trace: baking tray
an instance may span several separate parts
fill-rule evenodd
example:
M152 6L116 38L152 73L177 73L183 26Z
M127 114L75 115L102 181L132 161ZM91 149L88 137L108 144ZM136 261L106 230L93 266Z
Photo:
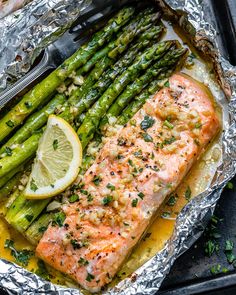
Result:
M203 235L194 245L175 262L170 273L164 281L158 295L169 295L212 294L236 294L236 271L231 265L229 273L222 275L212 276L208 269L213 265L219 264L229 268L224 255L211 257L211 259L206 258L204 254L204 247L207 237ZM217 39L221 51L224 57L228 59L232 64L236 65L236 5L235 0L205 0L204 3L208 8L209 20L217 29L219 33ZM216 215L225 220L219 227L219 231L223 233L224 238L222 241L229 237L236 244L236 234L235 236L236 221L236 191L230 191L228 190L223 192L222 196L216 209ZM114 0L115 6L118 7L125 3L135 1L118 0ZM46 51L42 53L41 63L45 63L45 55L47 58L47 53ZM8 294L0 289L0 294ZM35 82L29 80L28 86ZM94 3L98 2L101 3L104 1L94 0ZM236 186L236 178L233 180L235 188ZM59 58L65 59L65 57L58 56ZM37 70L37 66L31 70ZM223 241L221 246L223 247ZM79 19L77 23L79 24Z

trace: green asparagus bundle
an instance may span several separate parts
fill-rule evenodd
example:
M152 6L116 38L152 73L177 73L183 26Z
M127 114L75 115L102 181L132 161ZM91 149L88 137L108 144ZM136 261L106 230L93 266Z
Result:
M146 73L127 86L126 90L120 95L112 105L107 112L106 116L104 116L100 123L99 128L102 129L108 122L109 117L117 117L121 112L128 104L134 96L141 92L150 82L154 77L158 76L163 67L167 67L173 65L178 61L180 57L186 53L186 50L182 49L176 49L172 48L162 59L158 61L151 67L146 71Z
M16 189L19 183L22 176L22 173L20 172L18 172L2 187L1 186L0 193L0 201L6 201L7 197Z
M36 109L49 95L53 93L56 89L72 72L86 63L90 57L112 37L113 33L117 32L122 26L128 22L130 18L134 13L136 9L130 7L122 9L114 18L113 17L103 29L93 35L92 39L86 44L81 47L69 58L60 66L49 75L41 82L37 84L34 88L24 95L20 102L7 113L0 121L0 128L1 132L0 137L0 142L20 124L24 121L24 119Z
M159 59L174 45L175 41L165 41L154 45L143 53L142 55L135 60L134 64L129 67L125 72L115 79L114 83L110 86L100 98L87 113L85 118L82 124L79 128L77 132L81 141L83 149L87 146L88 142L92 139L95 132L99 124L99 119L105 115L107 110L120 93L124 90L128 83L137 77L141 71L147 69L152 62Z

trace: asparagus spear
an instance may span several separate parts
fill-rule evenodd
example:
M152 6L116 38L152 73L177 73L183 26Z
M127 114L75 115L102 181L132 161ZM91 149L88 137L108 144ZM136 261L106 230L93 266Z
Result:
M124 89L130 81L134 79L139 75L140 71L147 69L153 60L157 60L161 58L164 54L164 53L168 51L170 47L174 45L175 41L165 41L154 45L143 53L142 55L135 60L134 64L129 67L125 72L118 77L116 79L114 82L105 92L89 111L88 111L84 120L77 132L80 138L81 142L83 148L85 148L90 140L92 139L95 132L98 126L100 120L105 114L107 110L112 103L117 97Z
M70 57L66 61L43 80L34 87L34 88L24 95L20 102L7 113L0 121L0 142L18 126L31 113L51 94L55 91L55 90L73 71L86 63L92 55L110 39L112 35L120 29L129 19L134 14L135 8L130 7L120 10L116 16L110 20L106 26L101 30L93 35L92 39L86 44L81 47Z
M16 144L20 144L22 143L28 138L37 130L44 126L47 121L48 116L53 113L54 113L56 109L66 101L66 96L63 94L57 94L44 108L35 113L31 115L22 127L11 137L9 141L0 148L0 154L4 153L6 148L6 147L11 148L12 145Z
M42 236L44 232L47 228L50 222L55 214L46 212L47 213L43 213L35 222L34 221L31 225L24 233L24 235L33 245L37 245Z
M22 173L20 172L18 172L2 187L1 186L0 193L0 199L1 201L7 198L17 186L18 185L20 180L22 176Z
M50 199L46 199L38 201L39 200L26 200L23 193L12 203L12 205L7 212L5 218L9 224L10 224L16 229L20 232L24 232L29 226L37 217L47 205L50 201Z
M60 116L72 124L74 117L79 115L89 107L93 103L94 103L103 90L105 91L104 87L108 87L111 82L111 78L118 74L122 67L124 68L128 64L133 60L138 50L146 46L154 37L159 38L165 27L161 23L159 26L155 26L142 34L135 45L131 47L127 54L117 61L117 62L110 71L107 72L103 78L93 86L92 84L101 77L105 70L114 63L114 59L128 47L129 44L133 39L136 31L137 34L137 27L135 31L131 25L128 31L121 35L117 43L122 45L119 51L112 52L112 59L108 56L103 57L97 64L86 80L82 87L75 90L69 99L62 114ZM149 23L150 19L150 16L148 16L142 20L141 24ZM99 85L101 85L101 81L103 81L103 87L101 87L99 92L98 89ZM140 27L138 31L142 32L145 27ZM71 105L73 108L73 112L71 112Z

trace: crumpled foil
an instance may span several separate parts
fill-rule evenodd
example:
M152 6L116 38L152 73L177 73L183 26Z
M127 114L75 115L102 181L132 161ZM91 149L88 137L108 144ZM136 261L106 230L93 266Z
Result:
M92 0L34 0L23 8L1 19L0 20L0 91L2 91L18 79L26 74L32 65L35 59L44 48L58 38L58 36L65 32L84 10L88 7Z
M226 183L236 174L236 69L217 52L217 45L215 42L216 32L212 26L206 22L203 8L204 4L201 0L166 0L166 3L172 8L179 11L183 11L187 13L180 17L180 23L185 29L190 31L194 42L198 49L206 51L206 47L210 56L214 58L216 71L219 73L219 80L229 100L228 107L229 120L224 123L224 132L222 138L222 145L223 159L222 163L218 168L211 187L190 201L183 209L177 217L175 229L172 236L163 249L134 273L131 277L123 280L115 287L106 291L104 294L122 294L126 295L131 294L155 294L158 290L163 280L170 269L176 258L190 247L202 233L206 224L213 212L216 204ZM10 294L17 291L17 294L83 294L77 289L65 288L57 286L40 278L24 269L12 263L5 260L0 260L0 285Z

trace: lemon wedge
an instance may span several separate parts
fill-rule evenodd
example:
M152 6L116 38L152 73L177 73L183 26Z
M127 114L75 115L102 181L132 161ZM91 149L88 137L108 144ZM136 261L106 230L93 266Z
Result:
M64 191L77 177L82 160L82 147L79 139L73 128L63 119L54 115L50 115L48 121L47 126L40 140L35 160L33 165L31 174L24 193L26 198L31 199L42 199L54 196Z

